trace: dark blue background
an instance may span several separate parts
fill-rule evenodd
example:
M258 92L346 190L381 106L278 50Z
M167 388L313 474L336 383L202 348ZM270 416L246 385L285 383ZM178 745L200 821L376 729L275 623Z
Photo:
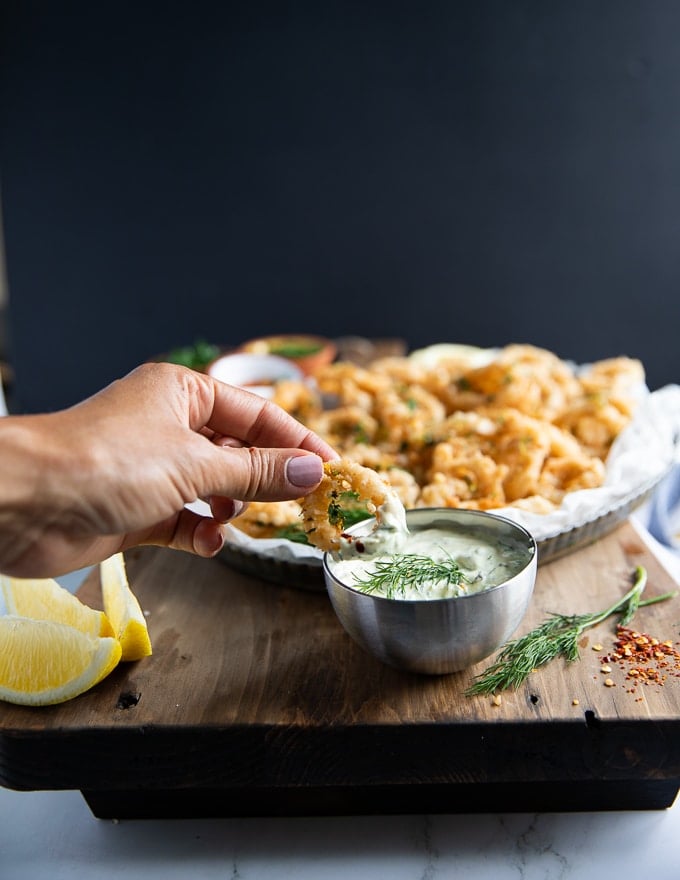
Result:
M165 4L4 2L2 26L1 178L17 406L29 411L71 404L154 353L203 337L229 346L261 333L310 331L334 335L403 336L412 347L444 341L491 345L525 340L580 361L626 353L644 359L651 387L679 380L680 178L680 4L673 2L475 2Z

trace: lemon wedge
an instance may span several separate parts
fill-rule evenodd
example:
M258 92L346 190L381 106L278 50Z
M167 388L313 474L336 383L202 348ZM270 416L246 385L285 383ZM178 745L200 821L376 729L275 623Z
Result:
M114 635L114 631L105 613L87 606L74 595L52 579L22 579L0 575L0 594L4 599L7 614L42 620L49 620L69 625L84 633L94 636L106 637Z
M31 706L43 706L63 702L81 694L98 683L114 669L121 657L121 646L116 638L91 635L66 624L50 620L40 620L12 615L0 616L0 699L12 703Z
M104 610L113 627L114 633L122 645L122 661L135 661L152 654L152 648L147 623L138 601L129 585L123 554L117 553L100 563L100 573Z

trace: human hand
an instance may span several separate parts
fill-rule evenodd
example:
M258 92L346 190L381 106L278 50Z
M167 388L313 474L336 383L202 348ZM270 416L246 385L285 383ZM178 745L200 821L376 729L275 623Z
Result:
M223 524L241 511L248 500L288 500L304 496L321 481L323 461L338 457L328 444L269 401L196 372L170 364L146 364L71 409L43 415L5 417L0 422L0 571L22 577L54 576L95 563L119 551L141 544L155 544L213 557L224 543ZM211 516L202 516L184 506L200 498L209 503Z

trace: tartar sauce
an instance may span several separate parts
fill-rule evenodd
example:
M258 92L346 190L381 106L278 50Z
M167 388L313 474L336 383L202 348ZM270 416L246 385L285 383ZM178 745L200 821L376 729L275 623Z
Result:
M334 557L342 559L353 559L379 555L387 556L400 552L410 534L407 526L405 509L398 495L390 493L379 509L380 517L369 532L359 535L343 534L340 539L340 546Z
M450 598L483 591L499 584L519 573L531 560L532 550L524 544L509 538L489 538L483 529L473 526L454 529L433 527L409 532L404 521L402 529L399 522L383 516L381 524L368 535L355 538L333 556L332 572L345 585L364 591L359 583L377 572L378 568L395 560L396 555L406 554L424 557L434 562L455 561L463 576L460 583L427 579L413 586L405 582L389 598L410 600ZM372 589L371 594L388 596L384 590Z

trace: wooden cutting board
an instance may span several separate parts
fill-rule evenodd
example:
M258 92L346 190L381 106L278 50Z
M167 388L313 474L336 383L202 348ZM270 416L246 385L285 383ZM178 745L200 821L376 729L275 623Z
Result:
M608 676L600 672L600 658L614 644L614 618L583 635L580 659L570 665L558 660L536 672L516 692L504 693L499 706L489 697L466 697L463 691L490 660L467 671L437 678L404 673L380 664L352 642L338 623L326 595L265 583L231 569L223 561L199 559L173 551L145 547L126 554L130 582L148 616L153 657L121 666L96 688L61 706L33 709L0 704L0 783L15 789L81 789L97 817L133 817L568 810L665 808L674 801L680 782L680 670L669 669L664 685L633 686L616 663ZM648 597L674 589L677 585L628 522L599 542L540 568L531 608L517 635L538 624L549 612L578 613L603 609L628 589L635 565L643 564L649 573ZM634 625L649 635L676 643L680 630L680 597L639 610ZM94 571L79 593L84 601L101 608L98 574Z

